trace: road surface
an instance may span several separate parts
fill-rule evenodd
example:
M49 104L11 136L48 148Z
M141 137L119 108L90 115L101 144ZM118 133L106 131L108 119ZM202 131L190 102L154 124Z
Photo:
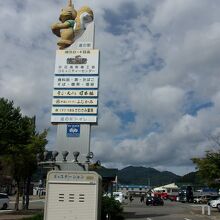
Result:
M176 202L165 201L165 202L164 206L147 206L143 203L140 203L139 199L135 199L132 203L128 202L124 206L125 219L128 220L211 220L220 219L220 213L216 211L218 210L212 209L211 216L207 216L207 212L206 211L206 215L202 215L202 211L201 207L194 207L190 204L187 204Z
M140 203L140 199L136 199L131 203L127 201L127 203L123 205L124 209L125 220L219 220L220 218L220 214L217 210L213 209L212 208L211 216L207 216L207 212L206 211L206 216L202 215L201 207L194 207L190 204L187 204L176 202L165 201L165 202L164 206L146 206L145 203ZM38 210L42 210L44 206L44 200L40 199L30 200L30 209ZM0 210L0 218L2 214L6 212L10 212L11 211L9 210L14 208L14 202L12 201L11 200L10 205L8 210Z

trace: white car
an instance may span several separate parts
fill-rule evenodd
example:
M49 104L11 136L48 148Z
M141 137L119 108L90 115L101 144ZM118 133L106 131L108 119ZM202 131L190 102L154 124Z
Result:
M193 201L195 203L201 203L201 197L195 197Z
M115 200L120 202L121 204L123 202L124 198L123 197L123 193L121 192L113 192L113 196Z
M209 205L213 208L218 208L220 211L220 197L214 200L209 201L208 204Z
M9 199L8 195L4 193L0 193L0 209L7 209L9 205Z

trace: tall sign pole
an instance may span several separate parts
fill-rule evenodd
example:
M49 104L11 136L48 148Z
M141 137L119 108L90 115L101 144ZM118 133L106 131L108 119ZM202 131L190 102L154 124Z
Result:
M87 220L100 220L101 182L101 177L95 172L88 171L89 160L92 156L90 150L90 138L91 126L97 124L98 112L99 63L99 51L94 48L94 17L93 12L89 7L85 6L77 11L75 10L71 0L68 0L68 6L62 9L59 18L60 22L53 24L51 28L53 33L59 38L57 44L59 48L56 52L56 58L54 76L54 82L51 121L51 123L57 125L57 137L56 141L57 147L57 151L52 152L52 159L47 161L47 152L45 152L43 165L47 165L55 170L50 171L47 176L46 197L45 203L44 220L58 220L63 219L70 220L74 219Z
M67 7L62 10L59 18L60 22L53 24L51 28L53 33L59 38L57 44L59 48L56 52L56 57L54 77L54 82L52 108L51 123L57 126L57 136L56 140L57 150L59 153L58 160L62 161L64 154L68 155L66 158L66 162L71 162L74 160L82 164L86 164L91 156L90 147L90 134L92 125L97 125L98 121L98 99L99 77L99 50L94 49L94 36L95 28L93 11L86 5L77 11L75 10L71 0L69 0ZM70 166L65 166L65 169L74 169ZM84 167L87 171L88 166Z

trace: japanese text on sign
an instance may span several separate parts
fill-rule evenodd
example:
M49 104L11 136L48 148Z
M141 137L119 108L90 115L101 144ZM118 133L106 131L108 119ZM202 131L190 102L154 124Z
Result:
M58 74L98 74L99 72L99 51L97 50L69 50L61 51L63 50L58 50L56 56L56 60L55 73Z
M65 77L55 76L54 83L54 87L57 88L98 88L98 77Z
M97 123L97 116L91 116L93 115L89 116L88 115L80 116L82 115L78 116L67 116L69 115L62 116L52 115L51 120L52 123L67 123L71 122L84 123Z
M53 96L56 97L97 97L98 95L98 91L96 90L64 90L58 89L60 90L54 90L53 92Z
M53 105L97 105L97 99L64 99L54 98L53 101Z
M53 101L51 121L53 123L97 123L98 104L99 64L99 50L93 50L91 42L82 42L78 50L57 50L56 56L56 60L54 82Z
M67 173L57 172L58 173L53 173L49 174L49 181L75 181L73 182L78 181L95 181L95 176L92 174L85 174L87 175L79 173L78 174L76 173L69 173L71 172Z
M60 107L54 107L53 105L52 110L52 114L97 114L97 108L95 107L62 107L64 106Z

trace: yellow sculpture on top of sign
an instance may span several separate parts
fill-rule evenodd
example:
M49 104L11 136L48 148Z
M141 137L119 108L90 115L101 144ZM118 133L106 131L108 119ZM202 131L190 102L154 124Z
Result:
M56 23L51 26L52 31L56 36L60 38L57 44L61 50L66 48L73 44L76 37L86 28L86 24L90 22L94 19L93 11L87 6L82 7L82 8L77 11L74 8L74 4L73 6L72 0L69 0L68 5L68 6L62 9L61 13L59 18L60 22Z

